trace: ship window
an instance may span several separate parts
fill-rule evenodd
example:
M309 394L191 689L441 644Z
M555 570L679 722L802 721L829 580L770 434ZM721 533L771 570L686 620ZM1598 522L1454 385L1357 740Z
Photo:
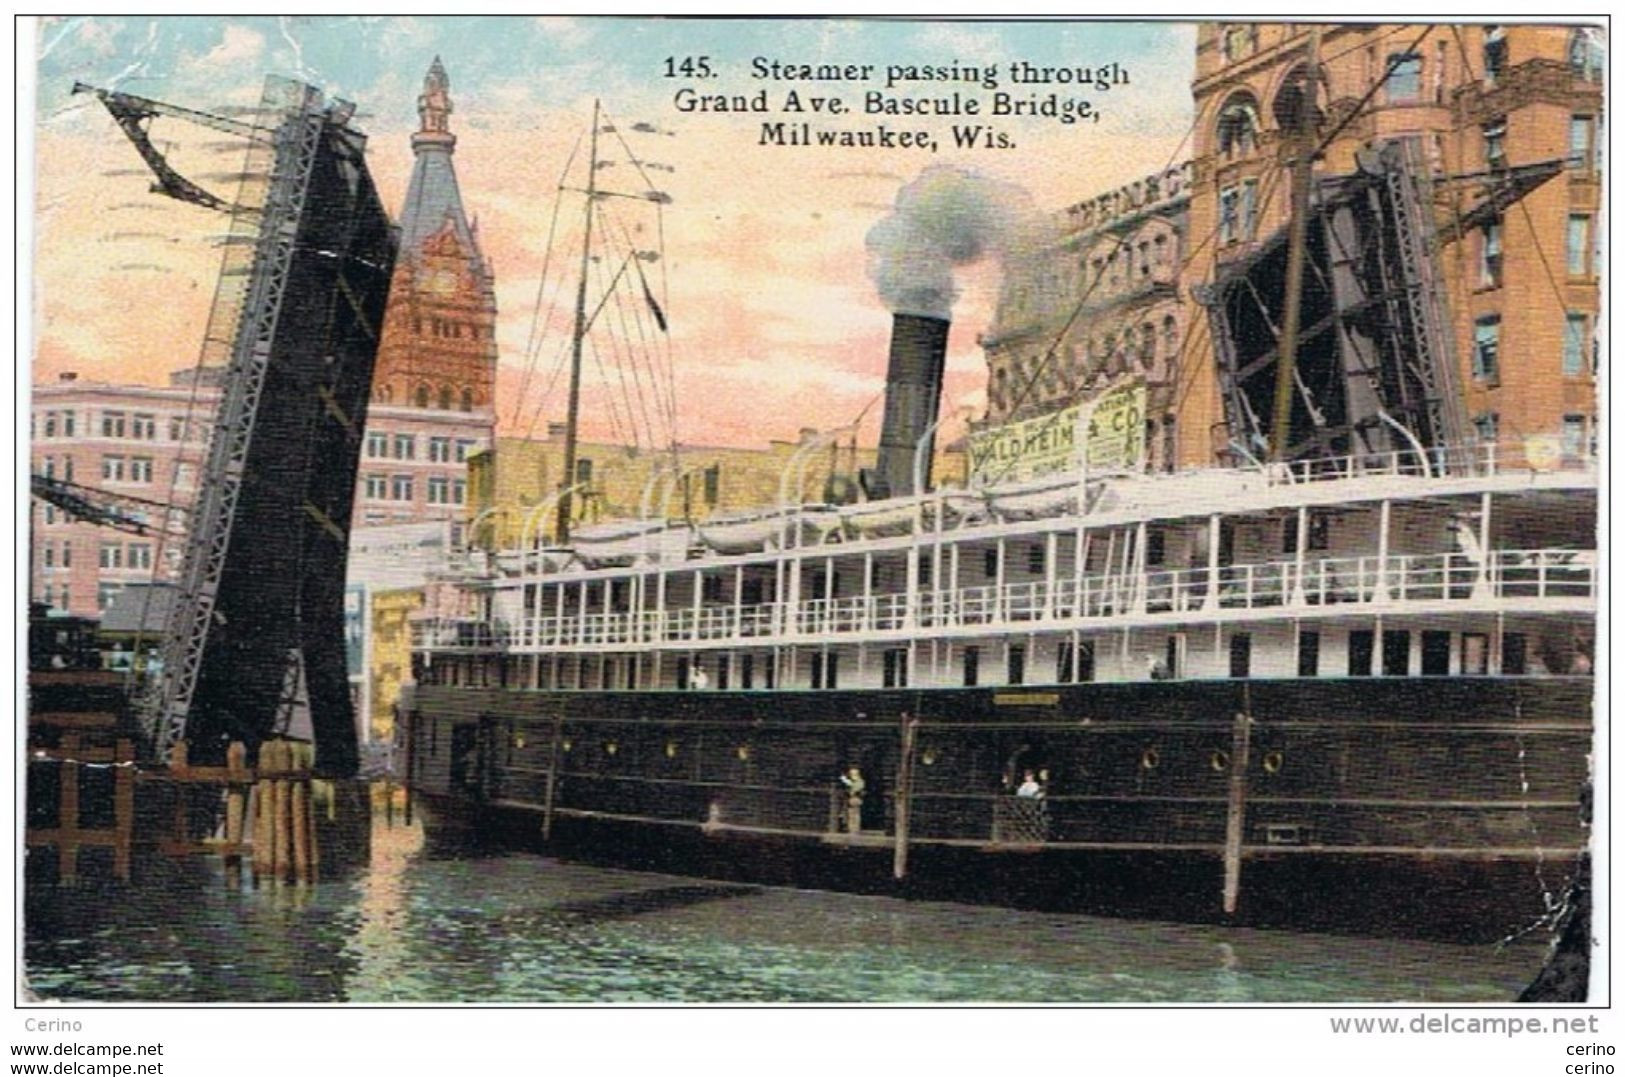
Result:
M1029 574L1036 575L1042 575L1045 570L1045 548L1037 543L1028 547L1027 566Z
M1090 640L1084 640L1077 643L1075 661L1075 681L1080 682L1092 682L1095 678L1095 657L1094 642Z
M809 681L811 689L822 689L824 685L823 680L824 676L825 656L824 652L815 652L810 655Z
M1382 650L1383 676L1408 676L1411 641L1410 631L1398 630L1383 632Z
M1242 679L1250 677L1251 634L1238 632L1232 634L1230 640L1230 677Z
M720 602L724 600L724 579L720 576L702 576L702 600L709 602Z
M987 578L991 579L996 577L998 573L998 551L994 548L989 548L984 551L984 574Z
M1299 634L1298 657L1298 677L1318 677L1319 668L1320 634L1316 631L1303 631Z
M754 672L754 656L749 654L741 655L739 660L740 674L740 688L748 690L753 688Z
M927 586L931 583L933 563L933 555L930 550L920 552L917 561L916 583L920 586Z
M1158 528L1147 532L1147 542L1146 561L1149 566L1162 566L1166 560L1166 533Z
M1369 630L1354 630L1349 633L1348 644L1348 676L1370 676L1372 672L1372 665L1374 654L1374 633Z
M1056 681L1065 684L1073 681L1075 665L1074 645L1069 641L1063 641L1058 644L1057 651Z
M1007 684L1012 685L1021 685L1025 683L1026 646L1021 644L1013 644L1008 647L1007 658Z
M1526 637L1521 634L1509 633L1503 636L1501 669L1502 675L1523 675L1527 673L1527 648Z
M1425 676L1444 676L1450 673L1451 634L1447 631L1428 630L1422 633L1421 673Z
M720 465L715 464L705 469L703 475L704 497L707 507L715 507L720 498Z
M979 666L980 648L975 646L968 646L963 649L962 655L963 671L963 684L968 687L977 686L979 677Z
M675 675L676 687L681 690L687 690L690 686L691 668L690 659L686 656L678 656Z
M883 653L883 688L899 688L906 687L908 682L908 653L906 648L888 648Z
M1487 635L1480 633L1463 633L1461 639L1461 674L1466 675L1483 675L1488 674L1489 640Z

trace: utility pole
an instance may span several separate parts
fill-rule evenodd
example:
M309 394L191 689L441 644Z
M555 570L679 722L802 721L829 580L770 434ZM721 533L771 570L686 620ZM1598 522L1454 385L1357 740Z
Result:
M596 150L599 131L600 103L595 99L591 136L586 196L585 222L580 273L576 302L566 429L564 473L559 484L561 491L558 509L556 533L558 543L562 545L569 541L573 506L572 490L576 482L577 429L579 413L583 342L587 330L586 293L590 261L592 224L596 200Z
M1282 325L1277 347L1278 363L1269 440L1271 461L1285 460L1290 438L1291 409L1302 304L1302 291L1314 157L1317 146L1316 124L1321 30L1317 23L1310 30L1302 98L1293 118L1290 217Z

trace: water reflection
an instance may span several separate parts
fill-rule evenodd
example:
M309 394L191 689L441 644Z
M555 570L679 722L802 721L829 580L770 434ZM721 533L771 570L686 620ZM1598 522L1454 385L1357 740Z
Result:
M1506 948L1353 938L1097 918L718 883L598 868L521 855L460 860L429 858L417 827L376 827L367 871L310 888L227 889L222 871L196 862L134 888L29 894L25 957L29 989L40 998L164 1001L521 1001L525 1002L704 1001L1439 1002L1512 1000L1534 976L1545 950L1536 940Z

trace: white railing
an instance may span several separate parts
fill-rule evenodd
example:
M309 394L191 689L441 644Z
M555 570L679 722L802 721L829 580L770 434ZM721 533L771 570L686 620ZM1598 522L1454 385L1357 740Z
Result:
M1502 472L1529 471L1593 472L1597 466L1596 453L1564 444L1560 438L1552 437L1525 442L1490 442L1432 447L1422 454L1410 447L1383 452L1330 457L1265 466L1265 471L1272 485L1378 476L1492 476Z
M1075 623L1126 618L1216 616L1231 611L1309 609L1343 604L1382 606L1475 599L1549 600L1596 597L1596 552L1588 549L1497 550L1482 565L1459 553L1324 558L1273 562L1089 576L1055 582L1031 581L916 593L892 593L805 600L788 610L777 604L700 606L665 611L611 612L529 617L521 627L466 618L421 621L413 625L413 646L433 650L583 647L817 637L970 626L1011 627L1040 622Z

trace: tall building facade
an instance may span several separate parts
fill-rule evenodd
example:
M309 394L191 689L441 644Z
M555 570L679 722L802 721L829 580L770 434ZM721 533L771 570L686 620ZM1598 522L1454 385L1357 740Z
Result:
M1416 139L1433 173L1436 219L1443 224L1482 198L1488 184L1521 166L1561 159L1564 170L1440 252L1466 412L1474 440L1520 444L1533 437L1557 437L1573 452L1592 441L1596 422L1595 345L1602 235L1598 218L1603 158L1602 41L1597 31L1575 26L1323 25L1318 40L1320 139L1331 136L1314 168L1321 175L1353 172L1356 154L1386 140ZM1193 253L1181 281L1183 295L1242 260L1287 224L1290 203L1289 146L1279 121L1310 59L1312 29L1306 24L1221 23L1199 27L1193 97L1196 112L1188 221ZM1229 444L1209 332L1198 331L1187 352L1188 384L1179 416L1179 458L1187 467L1211 464Z
M987 425L999 425L1084 401L1125 376L1141 380L1147 388L1147 447L1150 464L1160 469L1173 462L1178 359L1192 313L1178 288L1188 235L1189 167L1177 166L1068 207L1052 219L1048 243L1006 263L995 322L981 337L989 368Z

